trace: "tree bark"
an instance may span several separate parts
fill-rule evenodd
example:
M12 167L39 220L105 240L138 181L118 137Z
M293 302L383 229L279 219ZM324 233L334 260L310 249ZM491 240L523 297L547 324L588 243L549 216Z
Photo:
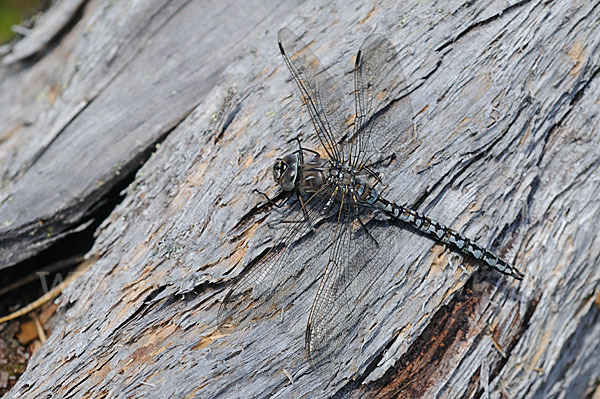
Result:
M135 173L120 202L98 230L89 258L96 259L88 271L65 290L49 337L7 397L244 397L571 398L600 396L600 240L596 231L600 216L600 112L600 3L587 1L371 2L282 3L278 2L90 1L52 46L34 58L7 66L0 72L0 159L3 165L0 204L0 268L18 265L87 223L108 194ZM362 42L372 31L386 35L400 51L410 91L416 130L411 151L404 153L402 166L386 175L386 197L410 206L492 248L526 274L520 282L498 274L399 226L392 227L386 249L394 258L360 324L348 332L351 339L330 370L312 369L302 348L306 322L327 258L327 243L314 243L309 232L296 249L298 258L306 260L305 267L291 271L294 283L277 318L260 318L224 334L215 321L220 302L237 277L263 255L283 228L270 222L289 218L298 206L294 201L277 211L252 189L276 194L269 168L277 156L296 149L298 135L308 147L317 148L311 123L277 49L276 32L285 25L301 35L335 78L347 81L350 104L352 58Z

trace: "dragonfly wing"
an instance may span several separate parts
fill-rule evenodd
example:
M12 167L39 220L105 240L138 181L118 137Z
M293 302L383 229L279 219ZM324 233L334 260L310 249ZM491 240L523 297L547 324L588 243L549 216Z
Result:
M378 226L375 221L364 227L363 220L367 216L355 201L347 199L340 207L337 217L338 221L326 269L311 309L305 337L305 343L309 359L313 366L319 366L330 360L339 358L337 351L346 347L354 335L349 334L363 318L368 307L372 306L379 287L385 285L380 281L392 261L392 255L381 248L387 248L389 234L384 226Z
M389 154L404 141L413 138L409 132L413 126L412 119L412 109L405 80L400 61L400 56L391 42L385 37L381 35L371 35L364 41L356 57L354 73L356 117L350 148L352 148L351 161L352 165L358 169L372 162L382 154Z
M329 188L325 185L320 192L310 197L305 203L304 210L300 209L291 220L287 221L288 225L277 239L273 247L236 282L226 295L218 311L217 321L219 329L223 332L229 332L247 319L251 320L265 316L269 311L276 312L281 308L276 305L286 287L294 283L290 278L294 271L302 267L303 259L298 253L297 246L303 239L320 216L318 210L327 199L318 195L324 194ZM331 234L322 228L315 230L313 239L320 240L325 240L324 235ZM267 304L273 304L273 306L264 306Z
M345 117L349 110L346 104L337 80L333 80L327 71L308 47L297 35L287 28L283 28L278 33L278 40L280 51L289 70L301 93L319 139L330 159L341 161L345 158L342 149L338 144L347 132Z

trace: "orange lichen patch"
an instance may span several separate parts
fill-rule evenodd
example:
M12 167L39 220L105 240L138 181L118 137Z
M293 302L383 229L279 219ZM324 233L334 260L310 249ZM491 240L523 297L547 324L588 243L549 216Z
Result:
M137 279L131 281L122 287L123 291L127 290L139 284L140 282L144 281L148 278L148 274L149 274L155 269L154 265L147 265L142 271ZM160 281L160 276L156 275L155 274L154 279Z
M572 47L569 49L567 53L569 57L574 63L574 64L569 72L570 75L574 76L578 75L584 63L585 59L585 55L586 55L584 50L583 45L580 40L576 40Z
M137 303L136 299L147 293L151 292L156 286L154 284L149 286L143 286L140 284L138 284L125 295L120 303L124 305L120 308L118 312L115 316L111 318L111 322L104 326L103 331L109 331L113 329L113 326L117 325L123 322L127 315L130 311L131 307L136 305Z
M448 263L445 254L445 249L444 245L440 244L435 244L432 249L430 253L430 258L432 259L428 262L430 265L428 275L436 275L442 272L444 268Z
M191 392L191 393L184 398L189 399L200 397L197 394L200 392L207 386L212 382L209 381L205 379L207 378L200 379L204 381L205 381Z
M254 233L258 227L258 225L251 227L244 232L242 240L236 245L235 250L229 259L233 265L239 264L247 252L248 250L247 241Z
M273 158L277 156L279 156L279 151L277 148L276 150L272 150L266 153L261 157L265 158Z
M599 309L600 309L600 292L599 292L594 301L594 305Z
M131 355L124 368L129 366L134 365L134 369L138 364L143 364L153 360L152 358L164 351L166 347L162 345L157 345L155 341L151 343L143 346L136 349Z
M210 163L203 161L191 168L190 169L190 173L186 179L186 183L190 186L199 186L203 184L204 180L203 178L210 167Z
M206 336L201 339L196 345L191 348L194 350L198 350L206 347L210 345L213 341L226 335L217 329L216 328L213 332Z
M460 121L458 125L460 126L463 125L467 122L471 120L471 118L467 116L468 117L462 118L464 119Z
M374 5L368 12L364 18L359 21L359 25L361 25L371 18L375 12L376 11L376 7Z
M478 196L476 200L470 203L467 209L468 213L473 213L477 212L481 209L482 205L482 200L481 196Z
M106 354L102 354L97 358L97 362L100 366L91 373L91 378L96 381L100 382L104 381L109 372L113 371L113 366L106 358L113 355Z
M241 166L242 170L246 169L248 167L252 164L254 159L252 155L253 154L250 154Z
M346 118L344 122L345 124L345 126L349 127L353 125L355 122L356 118L356 114L354 113L353 113Z
M450 289L444 293L444 295L441 301L441 303L444 303L447 299L448 298L454 295L454 293L462 289L464 285L465 284L457 280L457 282L454 286L450 287Z
M538 349L533 355L530 362L529 361L530 370L534 370L538 365L539 360L543 356L546 351L551 340L552 334L552 327L556 321L556 317L553 317L551 321L548 324L543 334L537 336L536 340L535 345L528 347Z
M51 105L56 101L56 99L60 93L60 86L56 85L52 86L50 86L48 90L48 100Z
M193 189L193 185L186 185L181 187L174 196L169 202L169 211L166 216L171 216L175 212L181 210L190 199L193 195L195 190Z
M22 128L24 126L21 124L16 124L18 125L14 125L11 127L1 135L0 136L0 142L6 140L10 138Z
M429 107L429 104L427 104L418 112L417 112L416 116L420 115L426 112Z
M388 95L388 93L387 89L382 89L377 93L377 97L379 101L381 101L385 99Z

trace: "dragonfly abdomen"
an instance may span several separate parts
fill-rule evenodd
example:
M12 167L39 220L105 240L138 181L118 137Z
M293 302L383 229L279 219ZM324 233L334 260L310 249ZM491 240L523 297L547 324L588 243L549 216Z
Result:
M388 201L383 198L378 197L374 205L390 216L407 224L432 238L437 241L448 245L457 250L504 274L508 275L520 280L523 278L523 274L513 267L506 261L487 249L456 231L428 217L406 207Z

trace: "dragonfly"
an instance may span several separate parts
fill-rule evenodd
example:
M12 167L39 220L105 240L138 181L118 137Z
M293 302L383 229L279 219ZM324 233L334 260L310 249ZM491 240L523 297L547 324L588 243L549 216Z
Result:
M367 37L356 55L353 72L354 90L354 111L347 107L341 86L329 73L300 37L286 27L277 32L279 50L299 90L313 125L315 134L322 147L322 153L306 148L298 141L298 150L276 159L272 169L274 179L282 191L297 198L300 208L291 220L281 221L287 224L269 251L239 279L226 294L218 313L218 326L223 331L229 331L245 320L260 317L261 308L278 309L265 303L277 303L278 291L285 289L286 275L293 264L304 262L299 244L305 236L309 237L303 248L312 243L327 243L327 259L310 312L305 332L305 349L312 364L319 365L328 359L347 337L352 323L359 319L380 273L393 261L390 248L389 220L443 244L499 272L521 281L524 275L501 257L458 232L408 207L386 199L378 186L383 184L378 168L385 164L394 169L393 149L412 139L412 111L405 78L400 64L401 58L394 46L384 35L375 34Z

